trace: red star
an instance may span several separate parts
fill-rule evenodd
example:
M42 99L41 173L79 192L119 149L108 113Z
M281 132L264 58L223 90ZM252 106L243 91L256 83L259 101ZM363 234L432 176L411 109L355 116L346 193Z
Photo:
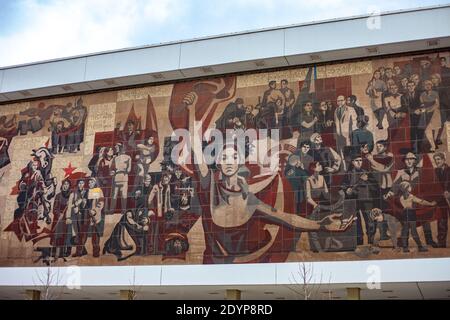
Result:
M71 175L73 175L71 174L75 171L76 167L72 167L71 164L70 162L68 167L63 169L65 173L65 178L69 177Z

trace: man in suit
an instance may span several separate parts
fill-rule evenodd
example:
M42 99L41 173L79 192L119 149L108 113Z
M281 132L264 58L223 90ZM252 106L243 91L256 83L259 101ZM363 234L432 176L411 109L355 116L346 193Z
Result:
M370 171L366 170L362 167L363 159L359 152L353 152L351 157L352 161L351 167L348 171L342 183L342 189L345 193L347 199L355 199L358 212L357 227L357 245L363 245L363 240L362 217L365 222L366 234L370 245L374 243L374 238L376 230L376 224L369 219L369 214L374 205L379 197L379 192L380 188L376 179Z
M348 106L353 108L355 111L358 117L360 116L364 116L364 109L360 106L357 103L357 97L354 95L350 95L349 97L348 95L346 102Z
M280 90L284 96L285 98L285 104L284 106L289 109L290 112L293 106L295 102L295 95L293 90L288 87L288 80L284 79L281 82L281 86Z
M284 174L290 185L294 194L295 212L296 214L300 214L301 210L301 205L305 198L304 191L305 183L309 175L307 169L304 168L304 164L302 163L299 154L293 154L288 157L288 162L285 168Z
M357 115L355 109L348 106L344 97L341 95L337 97L337 107L334 114L336 129L336 136L337 148L340 155L343 160L344 157L344 147L351 145L351 133L357 129Z
M416 86L414 82L410 81L407 85L407 92L401 96L401 107L409 112L410 116L410 135L412 144L412 148L415 154L419 153L422 143L424 136L426 125L425 113L421 112L420 93L416 90Z
M450 86L450 69L447 65L447 62L446 57L441 57L440 60L440 71L442 82L442 86L443 86L447 87Z
M115 140L121 143L123 148L124 152L134 159L136 153L138 141L140 140L141 136L141 131L137 129L137 124L135 120L129 119L126 123L122 131L120 131L121 123L117 123L115 130Z
M362 115L357 117L357 125L358 129L354 130L351 135L351 140L353 148L354 147L359 147L362 145L367 144L368 146L369 152L372 152L374 148L374 140L373 135L371 131L367 129L368 124L369 120L369 116Z
M438 203L441 210L441 215L438 220L438 236L437 234L438 242L438 247L445 248L447 243L448 225L449 208L450 192L450 167L446 163L445 153L439 152L433 155L436 165L435 171L435 175L437 179L441 185L444 191L443 198Z

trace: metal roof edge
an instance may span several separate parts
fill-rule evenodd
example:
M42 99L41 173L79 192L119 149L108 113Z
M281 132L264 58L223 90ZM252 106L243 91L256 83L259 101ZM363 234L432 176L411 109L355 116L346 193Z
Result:
M201 37L182 40L178 40L152 44L132 47L108 50L91 53L58 58L51 59L0 67L0 70L5 70L28 66L71 60L116 53L159 47L174 45L180 45L186 43L224 38L228 37L280 30L315 25L355 20L371 17L373 14L368 13L366 14L356 15L347 17L335 18L289 25L242 31ZM450 3L438 5L411 8L381 12L379 16L384 16L407 13L432 10L446 8L450 8Z

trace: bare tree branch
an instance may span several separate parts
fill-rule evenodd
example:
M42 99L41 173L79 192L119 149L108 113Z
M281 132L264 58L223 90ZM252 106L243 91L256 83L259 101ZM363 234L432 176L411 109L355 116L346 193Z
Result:
M305 300L308 300L317 298L320 289L322 285L323 275L321 271L319 281L314 281L315 279L314 265L311 262L307 263L303 261L298 263L298 271L291 274L289 278L291 285L286 285L292 291L299 297ZM331 273L329 279L328 291L329 297L332 298L332 293L330 289L331 279Z
M37 288L40 292L40 300L55 300L60 299L64 291L64 287L60 285L61 281L60 272L59 268L53 267L50 260L49 264L44 272L38 272L38 270L34 270L37 276L38 284L33 280Z
M137 300L138 298L138 293L140 293L141 289L142 286L137 286L136 283L136 267L134 267L133 270L133 274L132 281L130 284L131 289L129 293L128 298L130 300Z

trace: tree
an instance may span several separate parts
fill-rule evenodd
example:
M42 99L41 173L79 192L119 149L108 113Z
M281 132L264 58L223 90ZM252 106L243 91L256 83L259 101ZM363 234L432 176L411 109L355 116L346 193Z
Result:
M55 300L60 299L63 293L64 289L61 285L60 287L61 280L59 268L52 267L50 263L46 269L40 272L40 270L36 270L37 280L38 278L38 284L35 283L35 285L40 292L40 300Z
M141 286L137 286L136 283L136 269L134 266L133 271L133 276L131 281L130 282L130 288L129 290L125 290L126 296L125 298L128 300L137 300L138 296L138 294L141 290Z
M322 285L323 275L321 271L318 283L315 278L314 266L312 262L307 263L303 261L298 264L298 272L292 273L289 279L292 284L286 286L298 296L305 300L316 299L319 291ZM332 300L332 292L330 287L331 279L331 273L330 275L328 285L328 298Z

